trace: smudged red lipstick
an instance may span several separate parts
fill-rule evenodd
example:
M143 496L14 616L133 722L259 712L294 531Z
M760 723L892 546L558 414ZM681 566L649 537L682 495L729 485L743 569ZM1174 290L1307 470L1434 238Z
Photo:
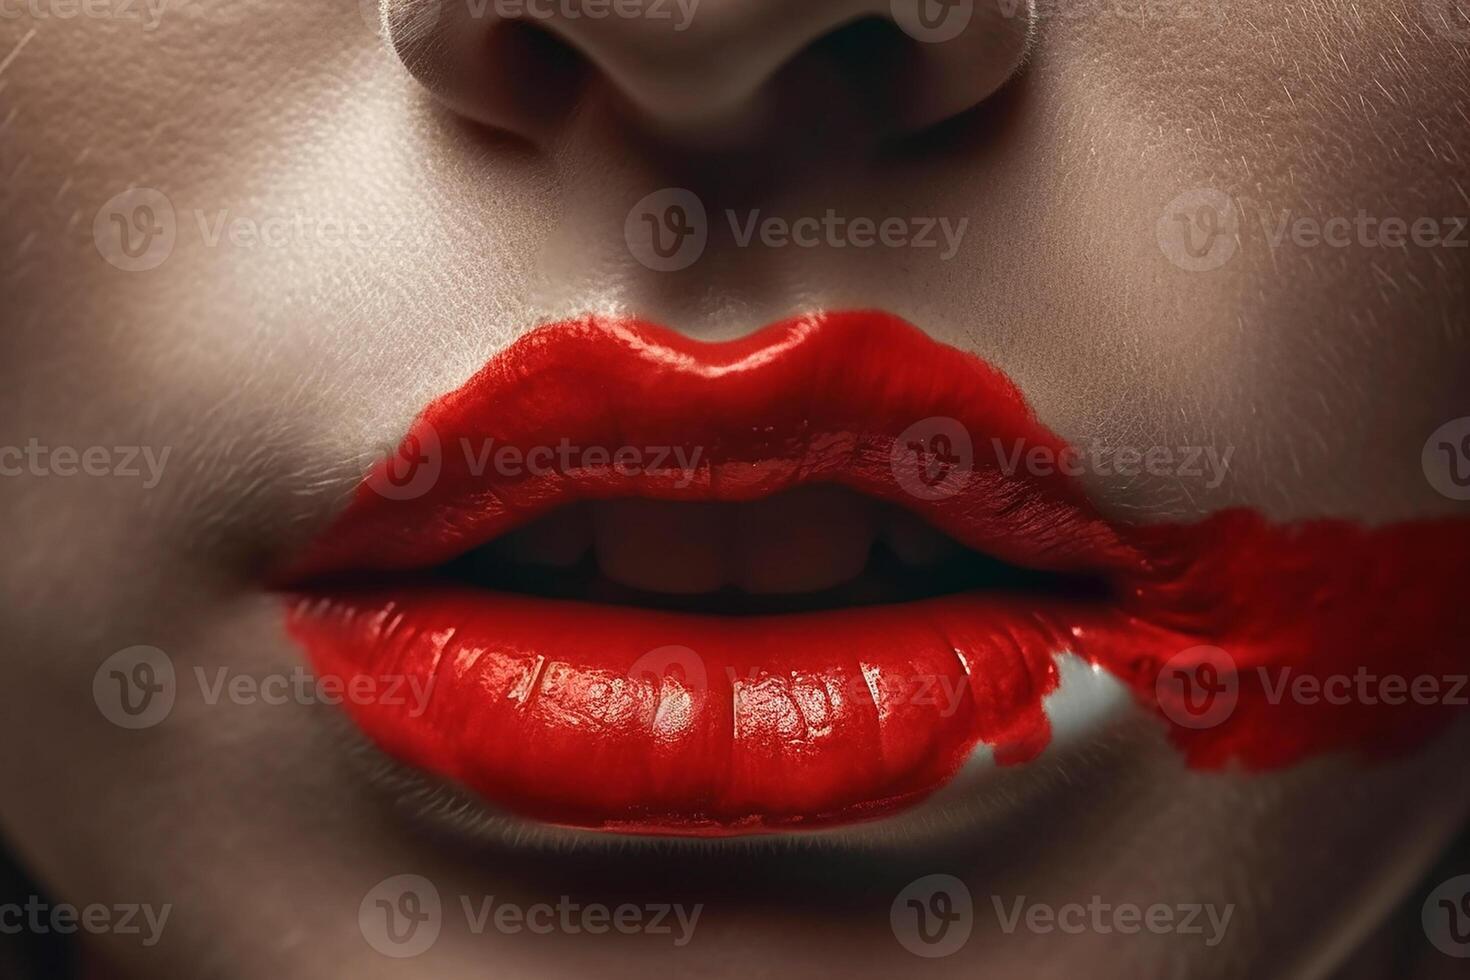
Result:
M1037 446L1059 459L1069 447L1037 421L1017 388L996 369L884 313L859 312L800 317L729 343L707 344L635 321L588 318L545 327L517 341L462 387L426 407L395 454L375 467L348 508L289 570L288 627L323 676L404 675L433 690L426 710L376 702L348 705L360 728L391 756L474 791L496 806L546 823L629 833L715 836L820 827L888 814L919 801L950 780L979 744L1005 765L1033 760L1050 741L1044 702L1058 684L1057 656L1071 652L1120 679L1195 767L1277 768L1326 751L1372 758L1408 750L1442 729L1457 705L1285 700L1271 679L1361 672L1448 677L1469 670L1470 521L1432 521L1369 529L1341 520L1278 527L1247 511L1226 511L1194 525L1118 526L1101 518L1071 475L1017 470L998 447ZM1011 569L1022 589L979 585L943 594L799 611L704 611L556 597L481 588L435 574L496 542L604 502L659 501L659 518L645 529L672 565L689 535L710 534L707 520L683 536L665 526L679 508L757 506L825 486L904 511L971 552ZM751 573L737 533L708 541L726 564L693 562L665 580L702 593ZM808 519L771 538L789 539Z

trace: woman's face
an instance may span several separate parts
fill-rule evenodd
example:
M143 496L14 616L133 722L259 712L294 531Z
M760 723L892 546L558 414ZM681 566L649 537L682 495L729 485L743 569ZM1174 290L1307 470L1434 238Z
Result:
M1095 708L1053 705L1054 746L869 823L693 840L530 819L468 777L470 818L445 820L417 755L297 683L315 653L284 615L278 574L332 533L370 469L427 405L493 363L513 372L528 357L510 345L540 326L591 314L663 324L659 351L691 351L688 418L799 397L726 398L694 341L727 341L814 311L886 310L1010 377L1046 430L1083 451L1074 483L1107 527L1187 525L1238 507L1283 530L1318 517L1386 527L1432 521L1445 552L1342 551L1380 601L1355 602L1353 635L1403 636L1405 664L1464 632L1393 633L1465 576L1461 439L1470 436L1470 12L1460 0L964 2L713 0L636 4L438 0L167 0L34 1L0 19L0 147L7 316L5 621L12 672L0 727L3 830L56 902L170 908L155 941L114 928L88 939L121 974L238 977L646 974L886 975L915 966L959 975L1322 976L1398 903L1465 820L1470 791L1455 774L1470 740L1460 719L1384 753L1307 752L1283 765L1194 764L1145 697L1067 740L1065 718ZM614 580L666 594L708 573L707 556L680 545L728 519L753 521L743 568L760 582L790 566L798 593L836 582L849 496L796 501L791 528L834 520L830 541L785 552L748 499L691 517L674 502L599 505L595 538ZM636 362L562 346L517 393L480 406L480 435L543 412L550 437L563 404L664 404L669 387L612 395ZM134 670L138 645L163 650L177 696L158 724L114 723L106 662ZM905 338L856 399L865 405L956 380L939 347ZM1268 628L1314 623L1322 552L1259 574L1298 586ZM602 929L569 911L545 935L496 908L635 905L642 925ZM957 949L924 943L922 918L946 921L932 874L957 877L972 896ZM381 923L426 907L425 881L440 900L433 943L399 947ZM820 362L848 374L862 335L829 328ZM587 756L576 741L520 777L554 783ZM470 747L497 763L538 746ZM710 424L778 425L760 412ZM1129 930L1127 906L1164 917ZM969 429L982 455L996 433ZM647 928L661 904L672 929Z

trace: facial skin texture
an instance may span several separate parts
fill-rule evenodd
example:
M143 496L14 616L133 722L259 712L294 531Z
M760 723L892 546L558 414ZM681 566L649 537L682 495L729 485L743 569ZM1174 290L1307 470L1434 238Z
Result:
M1276 519L1470 516L1426 481L1419 454L1431 431L1470 412L1470 248L1271 245L1280 218L1470 216L1470 22L1455 2L1052 3L1039 11L1025 71L995 97L937 130L874 142L870 94L799 62L793 96L739 107L725 133L684 129L628 93L617 75L589 67L576 103L562 108L519 74L534 126L510 134L468 124L437 105L378 34L377 10L344 0L177 1L156 19L41 16L19 7L0 19L0 271L6 291L0 445L169 447L161 479L20 474L0 480L6 530L0 825L16 853L60 901L173 903L162 942L105 934L95 944L126 973L229 978L641 975L668 969L705 975L883 976L918 966L935 976L1324 977L1405 897L1465 819L1470 793L1458 773L1470 739L1462 727L1415 758L1366 771L1337 759L1261 777L1186 772L1145 723L1123 725L1101 745L1026 771L991 809L932 839L835 848L616 855L447 839L367 785L359 750L330 706L206 703L190 679L165 724L124 732L98 714L91 680L109 654L140 643L167 650L181 676L288 672L300 661L261 578L339 512L369 464L431 397L456 387L513 338L545 321L591 311L637 314L705 339L732 337L804 309L887 308L1009 373L1052 429L1077 444L1233 449L1226 479L1089 473L1087 485L1109 517L1156 523L1247 505ZM675 950L666 936L468 934L457 895L553 902L706 902L694 940ZM989 896L1049 902L1213 903L1235 907L1225 943L1175 935L1003 933ZM724 211L775 216L931 217L969 224L950 261L938 249L737 246ZM977 901L977 932L958 955L919 962L893 940L887 908L910 880L938 871L963 877ZM453 912L431 951L402 961L378 955L358 930L358 904L377 882L403 872L430 877ZM710 213L710 247L685 271L653 272L629 254L624 221L640 198L671 186L693 189ZM157 269L127 273L102 258L92 230L99 208L132 185L159 189L176 212L176 244ZM1218 268L1190 271L1159 243L1173 200L1194 189L1227 195L1241 216L1235 252ZM697 90L713 59L687 58L670 91ZM279 229L275 243L244 244L236 223ZM757 39L784 24L756 17Z

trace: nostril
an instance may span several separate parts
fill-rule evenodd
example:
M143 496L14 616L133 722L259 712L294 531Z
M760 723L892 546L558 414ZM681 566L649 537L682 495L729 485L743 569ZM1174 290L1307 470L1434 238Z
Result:
M453 111L482 124L532 137L542 136L571 110L595 69L577 49L540 23L529 20L471 16L449 5L428 7L410 0L389 3L385 20L395 52L410 73ZM444 22L457 13L469 18L462 25ZM436 11L432 17L424 13L427 8Z
M780 86L794 92L809 88L817 72L827 75L829 92L817 91L806 112L808 119L834 125L833 115L847 114L862 122L867 130L891 130L902 113L905 102L904 88L914 72L919 56L915 43L890 19L870 15L847 24L815 40L805 52L791 63L783 74L793 76L781 80Z
M453 109L471 119L541 141L561 126L590 81L612 94L645 127L685 141L740 145L788 131L798 135L875 133L879 137L911 133L960 114L991 96L1020 65L1029 44L1034 14L1032 0L991 0L975 6L959 30L936 35L897 18L895 5L874 0L737 0L699 7L699 14L681 25L633 16L592 18L569 7L532 15L529 7L513 14L497 5L427 0L384 0L391 43L410 72Z
M508 79L507 92L518 114L534 120L548 120L560 117L572 108L594 72L594 68L578 50L554 33L537 23L524 20L500 22L490 33L486 57L503 63L502 72Z

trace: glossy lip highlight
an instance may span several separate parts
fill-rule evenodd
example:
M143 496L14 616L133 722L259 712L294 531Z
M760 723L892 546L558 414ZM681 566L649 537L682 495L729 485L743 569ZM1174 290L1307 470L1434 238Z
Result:
M1465 666L1468 624L1453 592L1470 581L1466 558L1434 582L1421 569L1427 555L1466 535L1466 522L1425 522L1369 531L1340 520L1278 528L1245 511L1225 512L1197 525L1117 528L1100 519L1070 476L1007 473L993 446L1020 442L1061 453L1067 446L1037 422L1016 387L992 367L880 312L800 317L730 343L710 345L636 322L589 318L544 328L519 340L463 387L427 407L398 451L370 474L351 506L291 569L288 627L323 675L404 674L436 692L419 717L387 703L350 706L357 724L390 755L470 788L501 808L553 824L629 833L714 836L819 827L887 814L920 800L951 778L978 744L991 746L1002 765L1032 760L1050 741L1043 701L1057 683L1056 656L1068 651L1109 670L1157 714L1192 765L1281 766L1324 750L1374 755L1414 746L1444 725L1450 712L1276 704L1253 668L1331 673L1360 666L1441 671ZM428 580L422 572L571 501L636 496L673 500L753 500L800 484L832 482L907 507L969 547L1028 568L1095 575L1110 583L1116 602L969 594L882 607L736 620L458 590ZM1200 666L1200 649L1231 651L1207 667L1230 688L1230 713L1197 726L1189 690L1161 679ZM463 447L490 441L521 453L566 442L587 451L536 473L476 469ZM612 450L629 446L680 448L704 461L697 474L616 466ZM924 703L913 690L926 681L962 692L956 701ZM1394 596L1404 599L1391 632L1378 621Z

